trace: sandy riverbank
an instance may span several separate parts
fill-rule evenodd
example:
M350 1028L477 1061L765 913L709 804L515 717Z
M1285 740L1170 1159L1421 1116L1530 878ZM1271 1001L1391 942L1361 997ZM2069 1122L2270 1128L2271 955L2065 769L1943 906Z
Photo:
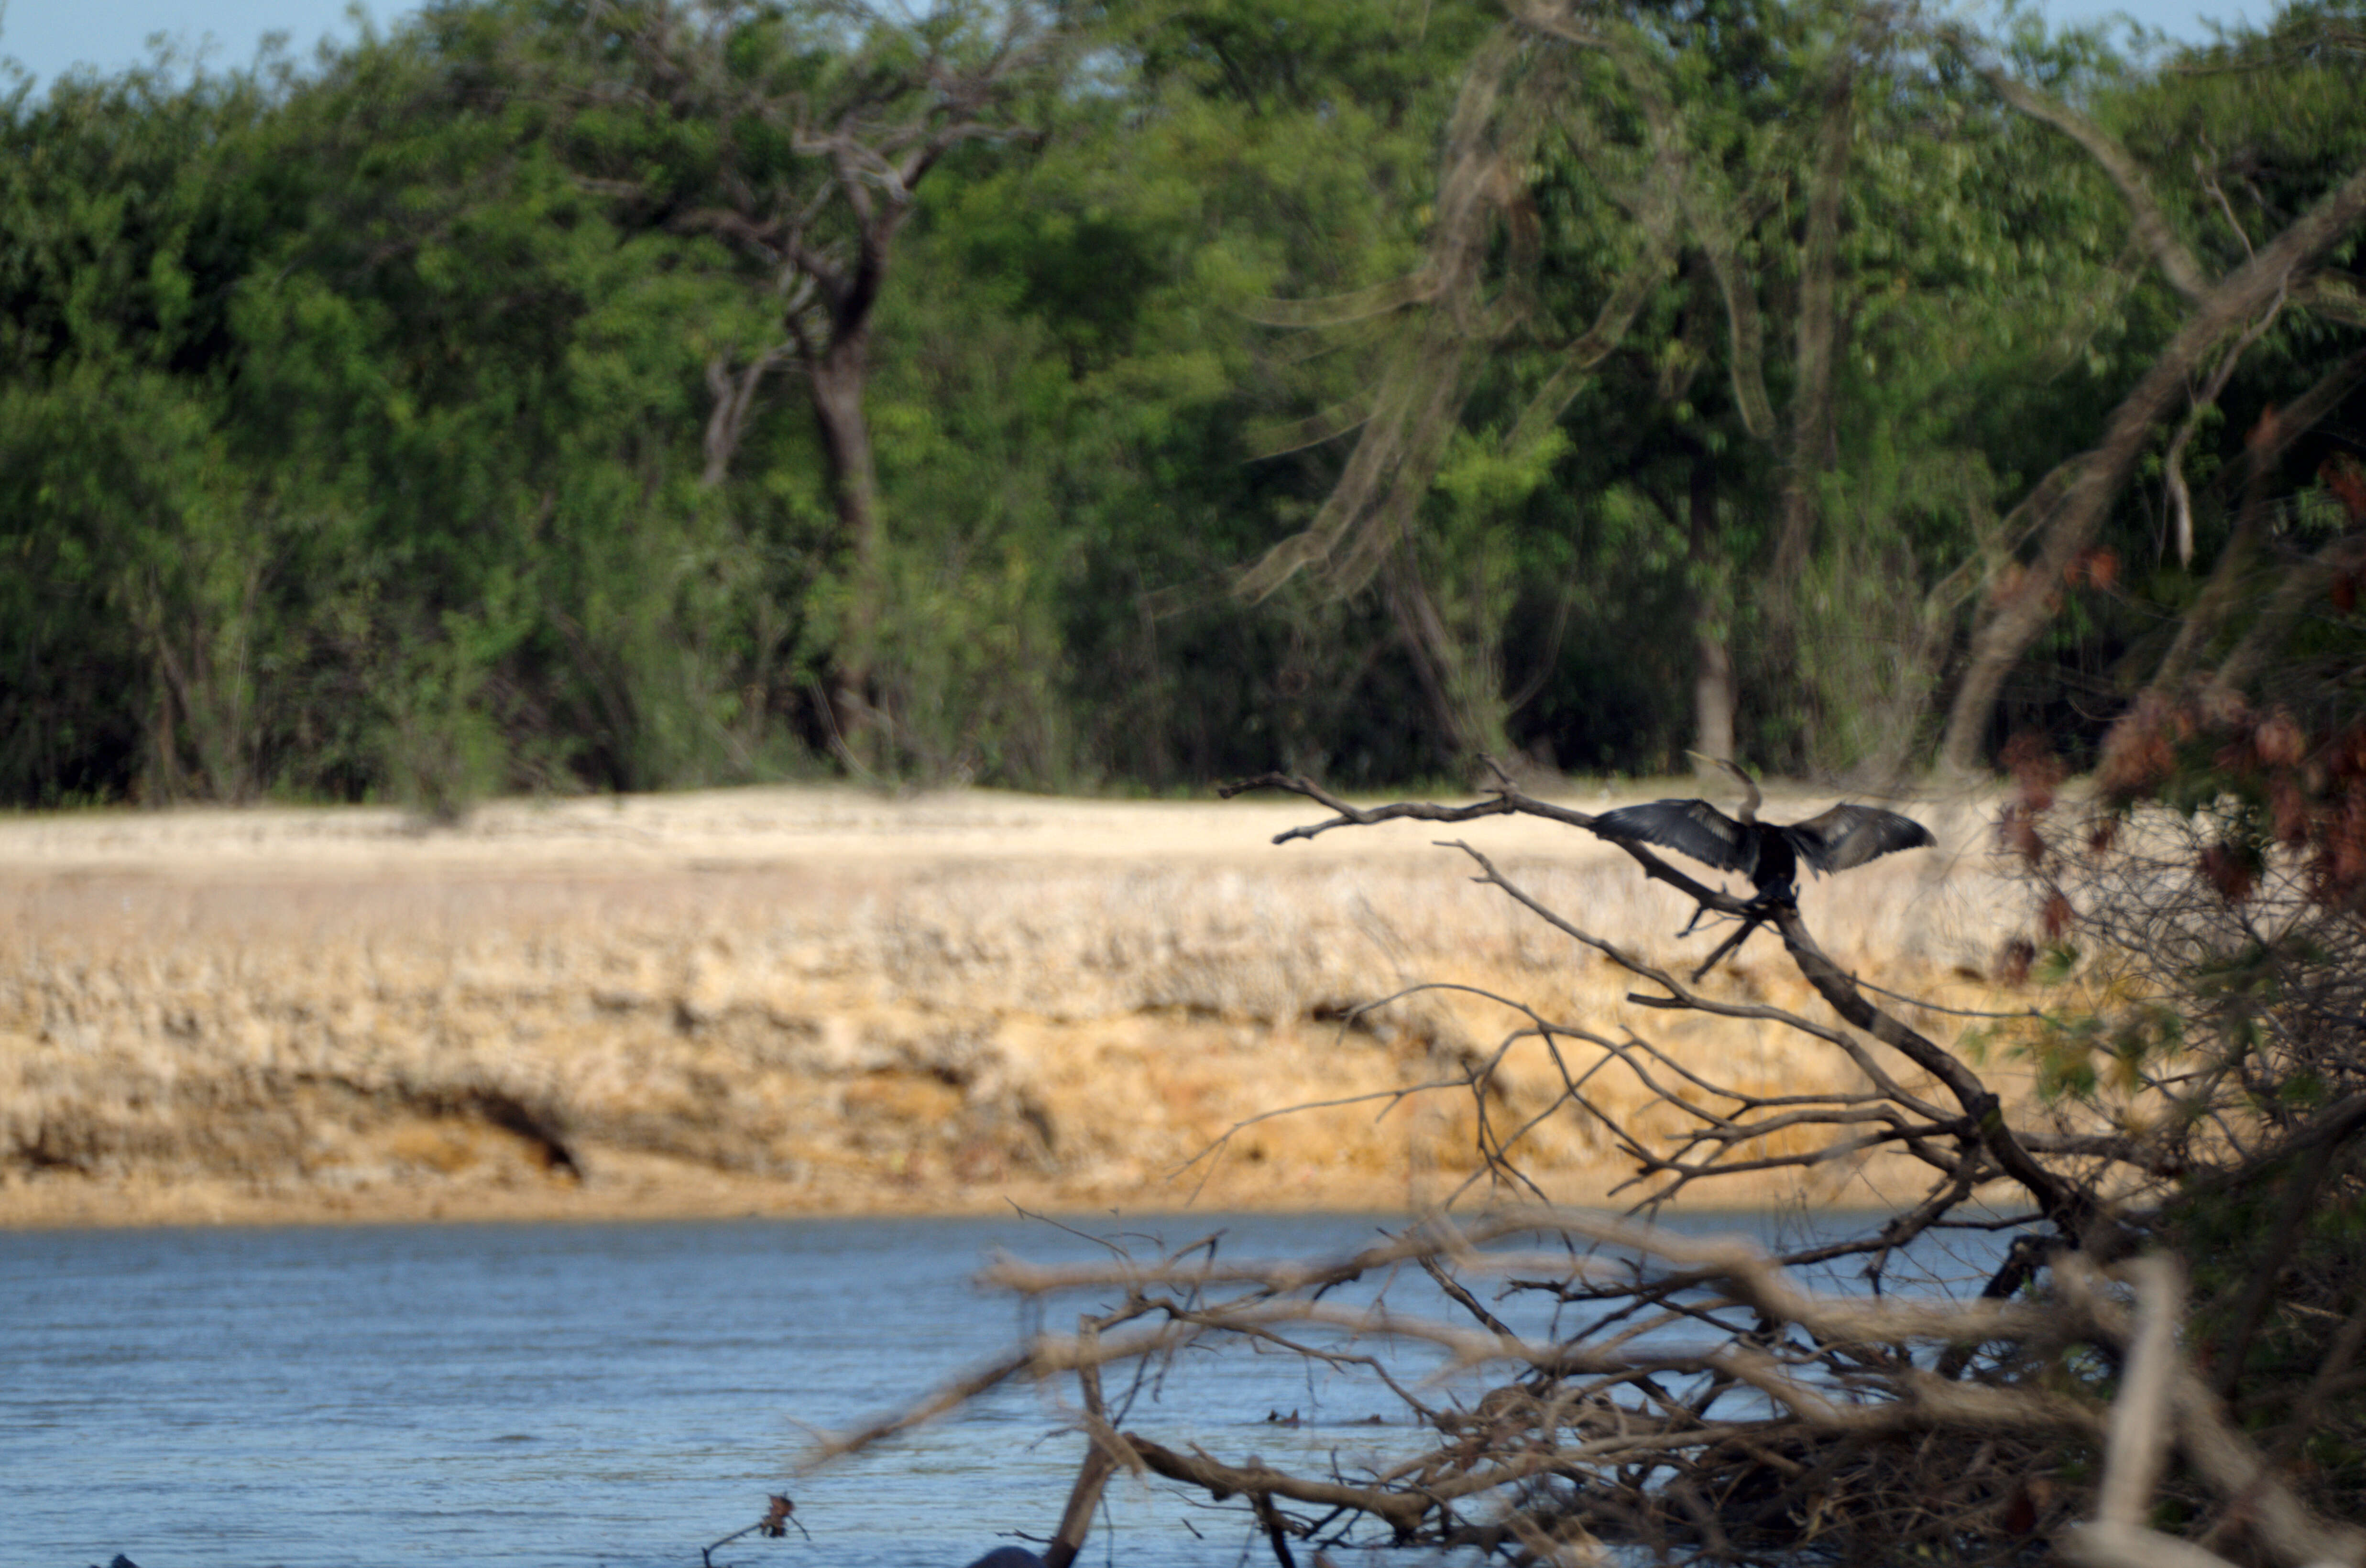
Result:
M1799 1036L1635 1008L1617 970L1468 879L1468 862L1432 841L1459 835L1577 922L1660 956L1704 955L1715 937L1671 940L1688 911L1590 835L1532 820L1386 824L1275 848L1273 834L1323 814L1298 800L1116 803L957 791L897 801L840 789L761 789L611 801L497 803L442 829L374 809L119 812L0 819L0 1225L944 1211L995 1208L1405 1207L1439 1199L1470 1175L1470 1093L1459 1089L1260 1120L1193 1165L1229 1127L1265 1112L1458 1077L1518 1025L1509 1009L1467 993L1419 995L1348 1024L1352 1008L1423 980L1488 990L1615 1037L1628 1027L1706 1072L1756 1090L1855 1083L1854 1070ZM1981 1006L2011 899L1988 867L1981 801L1918 803L1944 843L1809 888L1804 907L1837 958L1935 1002ZM1597 1199L1628 1173L1599 1123L1564 1113L1527 1135L1527 1166L1557 1198ZM1504 1059L1489 1114L1532 1114L1559 1080L1541 1047L1525 1044ZM1817 1010L1769 939L1722 973L1730 992ZM1615 1065L1588 1088L1606 1114L1664 1135L1675 1115ZM1811 1199L1880 1202L1893 1173L1834 1167ZM1769 815L1820 809L1823 797L1776 795Z

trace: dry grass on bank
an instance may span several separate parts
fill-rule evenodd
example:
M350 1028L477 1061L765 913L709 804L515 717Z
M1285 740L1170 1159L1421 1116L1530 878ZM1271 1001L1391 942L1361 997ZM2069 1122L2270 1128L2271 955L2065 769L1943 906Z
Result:
M484 812L461 829L422 834L393 813L267 812L89 815L0 823L0 1222L956 1210L1001 1206L1406 1206L1439 1198L1470 1172L1471 1097L1462 1091L1312 1111L1248 1126L1211 1159L1182 1169L1235 1123L1284 1105L1366 1095L1462 1074L1517 1024L1507 1009L1468 995L1427 992L1348 1024L1357 1006L1425 980L1482 988L1613 1036L1628 1028L1739 1088L1780 1092L1854 1082L1854 1070L1799 1036L1628 1004L1621 974L1468 879L1469 864L1414 823L1270 848L1270 833L1317 815L1298 803L1073 803L969 792L897 802L842 791L760 790ZM1946 850L1893 858L1808 890L1806 910L1835 957L1886 984L1953 1005L1989 1005L2004 893L1987 870L1975 804L1921 806ZM1706 955L1714 934L1673 942L1689 910L1588 835L1538 822L1479 822L1459 830L1538 897L1591 928L1673 961ZM1563 1114L1532 1133L1522 1152L1556 1198L1595 1199L1628 1174L1602 1127ZM1727 993L1820 1012L1769 936L1719 973ZM1490 1113L1523 1117L1560 1084L1540 1047L1524 1045L1497 1072ZM1664 1137L1680 1115L1616 1066L1594 1081L1604 1112ZM1883 1172L1847 1168L1810 1197L1878 1202Z

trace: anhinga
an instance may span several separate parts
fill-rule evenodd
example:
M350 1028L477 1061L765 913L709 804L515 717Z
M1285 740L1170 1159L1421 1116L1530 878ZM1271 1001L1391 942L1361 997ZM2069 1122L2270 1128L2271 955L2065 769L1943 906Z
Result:
M1749 876L1756 889L1757 903L1796 904L1797 866L1803 862L1819 873L1831 874L1856 867L1885 854L1936 843L1928 828L1898 813L1873 807L1841 804L1803 822L1788 824L1763 823L1755 819L1763 796L1749 775L1731 762L1692 753L1732 774L1747 793L1737 818L1729 818L1705 800L1665 800L1603 813L1593 820L1597 833L1667 847L1714 867Z

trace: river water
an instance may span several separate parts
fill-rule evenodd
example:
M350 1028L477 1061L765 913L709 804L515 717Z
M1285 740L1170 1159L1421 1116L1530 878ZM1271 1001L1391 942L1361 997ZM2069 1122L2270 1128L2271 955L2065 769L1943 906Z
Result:
M1021 1531L1041 1539L1055 1524L1082 1449L1045 1394L1015 1387L873 1453L789 1484L785 1476L808 1428L851 1427L1007 1347L1028 1327L1015 1303L975 1291L968 1279L992 1248L1046 1262L1102 1258L1100 1248L1049 1224L1011 1219L175 1229L0 1234L0 1564L73 1568L126 1554L143 1568L366 1568L401 1563L637 1568L698 1564L702 1546L757 1518L768 1492L788 1488L813 1539L739 1540L715 1555L744 1568L955 1568ZM1408 1428L1359 1424L1390 1408L1360 1383L1310 1375L1295 1359L1234 1353L1187 1359L1137 1401L1129 1423L1154 1438L1282 1460L1379 1453L1414 1439ZM1165 1485L1117 1480L1084 1561L1138 1568L1229 1568L1253 1557L1247 1519ZM1189 1217L1098 1226L1175 1246L1221 1229L1228 1257L1344 1252L1372 1241L1383 1222L1369 1216ZM1391 1305L1433 1310L1426 1281L1399 1282Z

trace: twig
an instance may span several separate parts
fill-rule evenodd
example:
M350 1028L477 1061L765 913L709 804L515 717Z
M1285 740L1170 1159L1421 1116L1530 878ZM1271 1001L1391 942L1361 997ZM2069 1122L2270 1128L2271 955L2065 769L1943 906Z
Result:
M794 1525L810 1543L810 1534L794 1516L793 1502L785 1495L772 1495L768 1499L768 1512L755 1523L730 1533L702 1548L702 1562L705 1568L714 1568L711 1552L730 1542L757 1532L771 1538L783 1536L787 1526Z

